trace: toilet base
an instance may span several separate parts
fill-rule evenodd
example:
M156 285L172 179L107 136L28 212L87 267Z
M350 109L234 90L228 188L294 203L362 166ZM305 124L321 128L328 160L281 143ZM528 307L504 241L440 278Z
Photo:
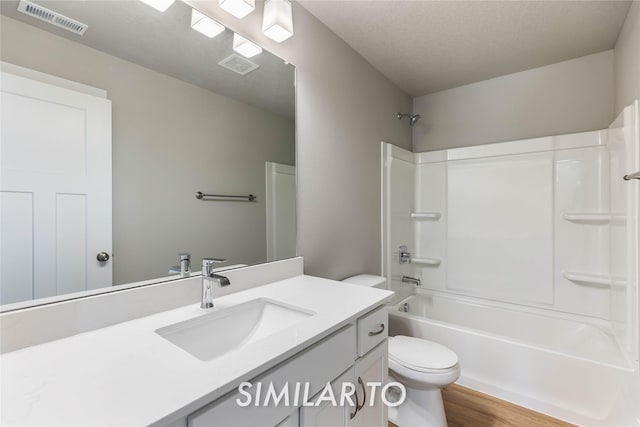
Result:
M388 413L389 421L400 427L447 427L447 423L444 408L441 391L440 387L431 387L415 388L405 383L406 393L406 398L404 402L397 407L389 407ZM395 376L390 372L391 376Z

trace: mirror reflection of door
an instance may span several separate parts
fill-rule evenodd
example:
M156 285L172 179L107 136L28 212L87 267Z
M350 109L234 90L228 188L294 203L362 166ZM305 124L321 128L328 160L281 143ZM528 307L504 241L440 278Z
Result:
M266 180L266 209L267 231L267 260L271 261L296 256L296 182L294 166L265 161Z
M99 253L115 254L104 266L112 269L112 280L91 279L88 271L74 269L67 273L71 277L62 284L53 265L45 265L58 255L34 256L32 247L1 248L2 288L23 289L22 299L34 297L36 305L41 297L78 291L76 276L87 275L88 289L148 284L178 279L180 275L168 275L168 270L179 262L179 253L190 252L193 272L197 274L202 257L228 258L227 265L261 263L267 260L266 248L265 161L295 164L295 67L265 50L250 59L255 69L248 73L224 66L236 55L233 49L234 32L228 29L211 39L190 26L192 8L184 2L176 2L161 15L141 2L113 0L36 2L56 13L89 26L82 36L20 12L17 0L0 1L0 71L16 74L15 67L30 71L19 75L41 81L37 75L42 73L62 79L66 85L48 79L44 82L112 101L112 168L112 245L97 246L85 254L88 270ZM13 284L8 278L9 273L29 283L36 279L16 273L26 270L35 275L46 274L53 283L43 292ZM201 200L194 198L197 191L219 194L257 196L254 202ZM2 209L3 232L22 233L15 238L31 242L26 233L30 226L12 225ZM29 261L4 260L5 253L16 258L24 251ZM70 244L65 251L76 260L80 249ZM69 226L80 226L88 217L69 220ZM3 306L10 301L0 296L0 312L12 308ZM23 163L28 163L32 153L25 149ZM84 254L89 244L77 238ZM74 190L64 190L63 194L79 194ZM21 220L27 216L15 213Z
M112 281L111 261L103 253L100 262L98 254L103 252L110 256L112 248L111 167L111 101L101 97L16 75L3 72L0 96L2 113L1 118L0 160L1 166L0 193L0 304L4 304L110 286ZM42 74L43 79L57 79Z

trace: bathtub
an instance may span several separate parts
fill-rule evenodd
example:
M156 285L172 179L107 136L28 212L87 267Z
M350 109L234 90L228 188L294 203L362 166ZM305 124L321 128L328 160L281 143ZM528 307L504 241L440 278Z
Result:
M428 339L445 345L457 353L461 369L459 384L572 423L597 426L640 426L640 404L629 397L640 393L640 379L635 364L628 360L604 321L580 321L566 315L549 315L540 310L506 308L498 304L482 303L469 299L422 293L412 295L389 308L390 335L407 335Z

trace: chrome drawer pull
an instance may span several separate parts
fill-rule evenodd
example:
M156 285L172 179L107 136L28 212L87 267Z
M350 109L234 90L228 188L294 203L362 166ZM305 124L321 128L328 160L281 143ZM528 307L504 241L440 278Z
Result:
M362 405L357 406L357 410L356 412L360 411L365 405L367 399L366 390L365 386L361 377L359 376L358 378L358 382L362 389L364 395Z
M357 390L354 390L355 392L356 405L355 410L353 413L350 413L350 419L353 419L356 415L360 408L359 405L359 401L358 397Z
M374 332L370 332L369 331L368 336L374 336L379 335L384 332L385 328L385 325L383 324L381 324L381 329L377 331Z

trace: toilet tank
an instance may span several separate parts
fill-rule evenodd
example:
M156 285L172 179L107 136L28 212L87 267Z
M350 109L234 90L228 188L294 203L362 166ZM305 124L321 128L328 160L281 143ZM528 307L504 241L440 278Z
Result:
M364 286L373 287L381 289L387 289L387 282L386 277L374 275L362 274L352 276L342 280L343 282L357 285Z

